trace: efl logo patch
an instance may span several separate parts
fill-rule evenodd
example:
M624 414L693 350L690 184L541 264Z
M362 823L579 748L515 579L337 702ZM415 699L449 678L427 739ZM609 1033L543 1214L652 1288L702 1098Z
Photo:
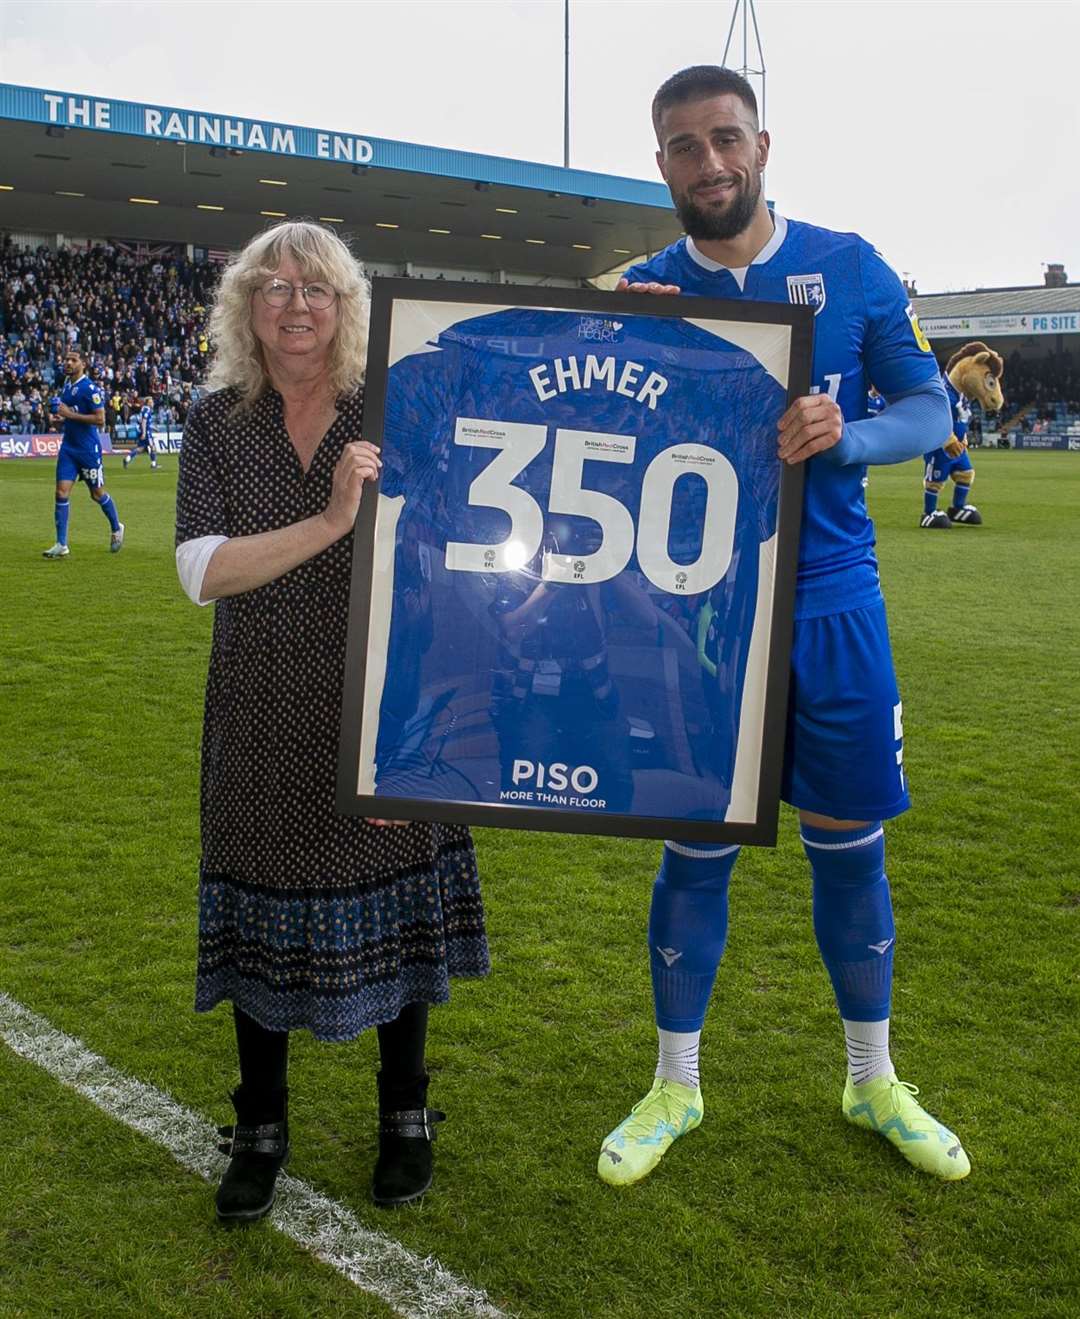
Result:
M787 282L789 302L796 305L809 306L817 316L827 303L823 277L820 273L803 275L787 276Z
M922 351L928 353L932 352L932 347L922 328L919 323L917 315L914 310L913 306L909 303L905 309L905 313L911 325L917 344Z

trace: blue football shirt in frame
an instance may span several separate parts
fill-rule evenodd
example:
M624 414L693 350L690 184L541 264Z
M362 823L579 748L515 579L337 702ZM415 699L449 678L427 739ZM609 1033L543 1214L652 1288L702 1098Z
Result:
M394 308L368 656L383 656L382 684L369 685L361 759L361 791L599 812L720 820L754 819L771 603L779 475L775 424L785 408L788 326L739 323L720 335L715 322L628 313L623 320L546 309L506 308L479 315L468 305L398 301ZM697 621L706 604L724 623L722 645L704 670L697 647Z

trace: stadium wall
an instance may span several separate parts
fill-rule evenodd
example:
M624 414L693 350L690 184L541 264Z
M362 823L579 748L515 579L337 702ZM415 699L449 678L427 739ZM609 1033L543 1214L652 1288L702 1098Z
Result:
M41 246L45 246L56 249L60 244L57 240L63 237L61 235L12 231L4 231L6 236L10 237L15 247L23 249L35 249Z
M1010 434L1011 447L1019 450L1080 452L1080 437L1049 434L1026 434L1014 429Z

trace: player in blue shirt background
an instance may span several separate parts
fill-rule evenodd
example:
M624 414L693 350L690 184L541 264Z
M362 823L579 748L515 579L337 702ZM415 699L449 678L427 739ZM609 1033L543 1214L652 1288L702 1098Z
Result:
M712 66L697 66L668 78L652 102L658 162L687 236L628 272L619 286L639 295L669 293L800 303L816 311L812 394L795 401L779 422L778 457L786 463L807 463L782 796L799 811L801 836L813 875L813 924L844 1027L848 1067L841 1108L847 1120L883 1134L915 1167L951 1181L967 1175L970 1165L958 1139L916 1102L915 1088L896 1079L888 1039L895 930L885 869L882 821L906 811L909 801L903 770L901 713L863 483L867 465L906 461L949 436L950 417L936 362L899 279L873 247L857 235L832 232L770 213L760 183L770 150L770 135L760 130L754 91L740 75ZM609 1184L626 1185L649 1175L675 1139L695 1128L704 1116L698 1071L699 1034L728 931L728 882L739 848L668 841L652 895L649 946L660 1051L654 1086L602 1144L597 1172ZM867 416L867 390L872 381L889 404L879 416ZM773 1106L771 1076L761 1086L763 1103Z
M133 447L123 460L123 466L126 469L141 451L148 452L152 471L158 469L157 453L153 445L153 398L148 396L143 399L138 416L139 434Z
M68 555L69 495L76 480L84 481L92 498L102 510L110 525L110 551L116 553L122 548L125 528L119 519L114 502L105 489L100 430L105 424L104 401L101 389L86 376L86 361L80 350L72 348L65 355L66 383L50 420L52 425L63 425L62 441L56 467L55 506L56 542L42 554L46 558L57 559Z

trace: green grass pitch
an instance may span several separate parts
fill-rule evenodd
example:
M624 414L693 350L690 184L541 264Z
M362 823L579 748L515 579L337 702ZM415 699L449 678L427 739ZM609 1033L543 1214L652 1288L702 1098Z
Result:
M704 1121L646 1182L621 1193L601 1185L594 1173L599 1141L649 1085L655 1057L644 931L658 844L488 831L478 835L495 971L486 982L460 985L431 1023L432 1100L451 1114L439 1138L436 1188L420 1206L389 1216L371 1207L366 1192L375 1147L374 1040L331 1047L296 1038L291 1075L295 1173L422 1256L433 1255L515 1315L613 1318L747 1316L1073 1316L1080 1314L1080 1134L1075 1079L1080 1050L1077 704L1080 645L1080 455L977 453L979 529L921 532L919 465L874 470L869 486L901 688L914 810L888 828L888 858L898 925L893 1052L902 1076L920 1084L927 1107L961 1134L974 1166L967 1182L942 1186L913 1171L883 1142L842 1122L843 1038L811 934L808 872L788 810L776 850L747 850L733 884L731 937L703 1038ZM72 496L71 557L48 563L39 554L52 540L51 463L0 462L0 725L0 988L123 1069L215 1121L226 1121L234 1062L229 1014L193 1015L199 721L212 614L182 597L171 555L176 457L155 474L108 460L108 482L129 532L122 554L109 555L107 522L79 488ZM386 1316L389 1310L264 1225L226 1233L214 1224L210 1189L167 1155L0 1045L0 1316L74 1316Z

